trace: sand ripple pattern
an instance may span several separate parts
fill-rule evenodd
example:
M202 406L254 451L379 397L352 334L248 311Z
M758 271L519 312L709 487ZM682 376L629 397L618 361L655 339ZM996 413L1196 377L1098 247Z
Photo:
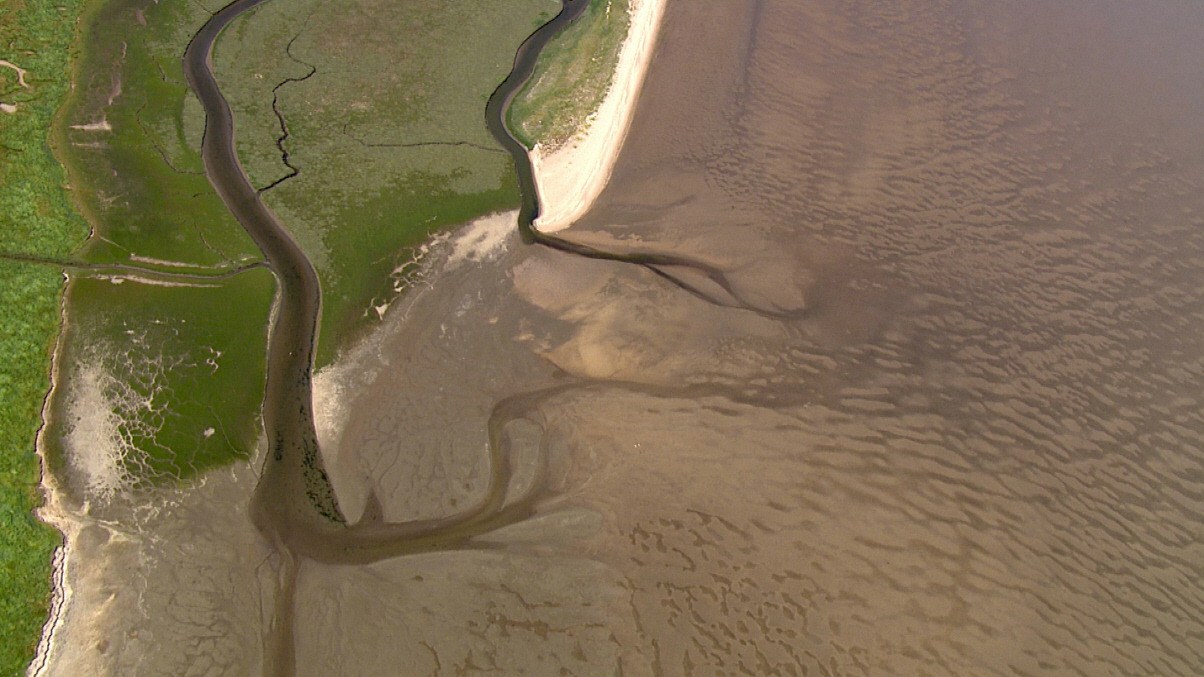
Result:
M790 256L813 275L797 277L813 310L809 320L732 338L673 374L695 391L621 392L564 405L572 428L599 448L579 480L623 534L609 556L633 581L633 605L658 669L668 674L1198 674L1204 667L1204 460L1204 202L1203 93L1194 81L1204 55L1191 36L1204 26L1198 7L1169 3L1143 13L1119 3L818 2L765 1L745 10L676 4L629 153L591 226L622 239L678 245L733 267ZM718 43L741 68L710 64L696 45ZM741 25L729 15L741 13L752 29L736 39L711 26ZM669 125L682 104L699 106L695 120ZM628 376L651 383L662 367Z
M662 253L720 270L728 288L695 295L644 267L508 242L498 258L428 269L427 283L390 308L380 330L320 380L345 413L322 445L343 511L354 520L375 495L389 520L437 517L479 500L489 481L489 412L509 401L503 435L512 472L506 501L535 493L529 518L448 548L361 565L298 563L294 634L299 674L860 675L1196 675L1204 673L1204 181L1204 14L1195 2L760 0L721 3L670 0L661 41L624 151L593 212L561 235L600 250ZM151 607L182 584L165 577L148 582L138 619L100 616L118 637L153 618L161 636L194 636L198 654L208 636ZM142 669L117 673L161 674L180 664L178 647L146 646ZM720 303L721 291L747 303Z

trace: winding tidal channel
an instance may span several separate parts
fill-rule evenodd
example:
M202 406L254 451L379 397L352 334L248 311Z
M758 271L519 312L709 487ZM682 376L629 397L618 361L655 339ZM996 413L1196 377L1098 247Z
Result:
M521 518L524 513L513 505L501 510L510 470L496 430L506 419L507 402L498 404L491 421L493 481L484 501L458 514L438 519L400 523L384 523L375 509L354 525L345 524L326 477L313 425L311 375L322 291L314 267L277 216L264 204L239 161L234 150L235 121L211 70L211 54L215 40L233 20L267 0L238 0L216 13L193 38L184 57L184 69L208 116L202 152L207 175L229 209L256 242L280 283L268 349L268 375L263 415L270 448L255 500L256 523L273 541L295 553L323 561L361 563L436 546L446 546ZM795 316L803 312L761 307L741 299L720 268L685 256L653 252L613 252L543 233L532 227L540 208L528 152L504 125L506 107L532 74L542 47L584 12L589 0L565 0L562 11L530 36L518 49L513 69L487 102L486 122L493 135L513 157L523 198L518 223L524 241L586 258L639 265L710 303L739 307L768 316Z
M452 548L467 539L529 517L538 484L516 500L506 495L512 472L501 429L513 410L531 400L552 396L560 387L513 397L497 403L489 420L491 481L485 496L473 506L443 518L386 523L376 498L370 496L362 517L352 525L343 518L324 468L313 421L312 372L322 292L314 266L278 217L264 203L234 151L236 123L211 68L214 43L231 22L268 0L236 0L214 14L189 43L183 62L185 75L207 114L202 150L205 173L225 204L261 250L279 284L267 351L267 380L263 406L263 424L269 447L252 504L254 522L284 560L266 667L271 675L294 673L291 620L297 555L328 563L368 563L406 553ZM487 102L486 121L491 132L515 160L522 200L518 222L523 241L587 258L633 263L712 303L746 306L718 268L677 255L640 252L613 253L539 232L532 225L540 209L528 152L505 126L505 110L532 74L541 49L559 32L582 15L590 0L564 0L561 13L535 31L519 48L512 71ZM685 269L723 291L718 299L680 275Z
M322 292L314 266L277 216L261 200L235 153L235 120L212 72L211 56L215 40L230 23L267 0L237 0L213 15L189 44L184 59L185 72L207 115L202 152L206 173L225 204L258 245L280 284L268 348L268 375L263 411L264 425L270 448L256 495L254 511L258 527L277 544L293 552L325 561L364 562L434 545L455 542L505 520L497 514L505 481L505 459L495 452L496 485L482 504L445 519L385 525L371 513L354 525L345 524L324 473L313 423L311 376ZM497 90L488 104L488 126L516 159L523 196L522 226L531 241L559 242L537 234L529 225L538 214L530 165L524 148L504 129L503 110L531 73L541 48L561 29L582 14L588 0L568 0L560 14L537 31L521 46L513 73Z

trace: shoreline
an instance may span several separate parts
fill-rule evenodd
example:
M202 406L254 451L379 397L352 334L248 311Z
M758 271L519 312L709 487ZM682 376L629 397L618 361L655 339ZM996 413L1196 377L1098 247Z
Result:
M542 212L532 225L539 232L555 232L569 227L590 209L608 182L632 121L635 106L655 49L667 0L639 0L631 11L629 30L621 46L617 67L609 89L601 105L591 116L586 129L562 147L546 154L538 144L528 152Z
M49 674L50 663L57 650L59 631L63 626L73 595L69 574L69 563L75 539L85 523L78 513L67 508L64 503L70 498L51 469L46 447L46 440L53 418L52 404L56 390L62 386L59 369L62 363L65 339L68 330L67 299L73 280L69 273L64 272L62 289L59 301L59 327L50 356L49 385L40 412L40 424L35 439L35 450L41 474L39 485L42 495L42 504L35 509L36 518L59 533L61 541L52 554L50 577L51 583L49 606L34 653L25 673L31 677L38 677Z

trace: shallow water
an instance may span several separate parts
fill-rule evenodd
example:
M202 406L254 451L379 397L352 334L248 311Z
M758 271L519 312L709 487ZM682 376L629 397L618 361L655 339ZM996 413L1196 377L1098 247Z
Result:
M496 668L505 673L642 674L1198 674L1204 667L1204 419L1204 82L1204 12L1192 2L762 2L670 2L662 40L614 179L589 217L563 235L594 246L686 256L720 268L749 311L722 303L725 289L693 294L645 268L506 242L505 249L430 269L425 285L391 309L379 332L316 382L339 399L346 417L318 429L343 513L355 520L373 493L389 521L440 516L474 501L488 484L488 420L497 402L513 398L504 427L512 501L536 488L534 517L461 546L357 567L299 562L293 620L298 670L304 674L440 674ZM117 666L120 640L147 675L205 652L218 616L262 637L273 566L247 521L179 509L231 542L187 554L206 582L238 561L263 591L221 598L220 585L201 585L205 624L163 602L191 585L180 576L150 575L134 604L127 595L93 602L115 638L136 637L150 625L171 644L112 639L95 663ZM254 649L245 641L226 654L254 665ZM207 484L213 493L249 486L244 478ZM169 560L147 545L138 561Z

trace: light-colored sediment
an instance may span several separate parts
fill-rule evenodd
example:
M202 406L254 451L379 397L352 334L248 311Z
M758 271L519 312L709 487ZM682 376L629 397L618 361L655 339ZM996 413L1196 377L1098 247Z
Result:
M63 504L64 493L57 486L53 479L44 471L43 483L45 502L37 511L38 518L61 533L64 542L54 551L51 576L52 586L49 613L45 622L34 658L26 673L31 677L41 677L49 674L51 657L59 652L60 638L59 631L65 621L65 613L73 595L68 568L70 548L76 540L82 525Z
M370 479L363 474L356 452L342 450L340 443L346 426L353 412L347 403L373 383L381 371L396 359L382 343L385 337L395 334L413 306L429 287L425 282L429 276L440 276L471 264L478 266L490 263L506 253L515 233L518 211L512 210L485 215L466 224L454 233L437 237L425 245L412 262L420 268L415 274L407 278L408 292L398 300L376 308L383 322L380 328L340 354L337 361L315 372L312 386L315 427L327 472L345 517L352 521L357 520L363 511Z
M0 67L6 67L15 71L19 87L28 89L30 87L25 79L28 71L7 60L0 59ZM0 102L0 112L8 114L15 114L18 110L18 105L6 102Z
M479 218L471 222L460 231L452 242L447 265L451 267L456 267L467 261L478 262L492 260L505 251L506 243L516 228L518 211L512 211L494 213Z
M70 128L76 130L88 132L108 132L112 131L112 126L106 119L102 118L100 121L85 124L71 125Z
M25 79L27 72L26 70L7 60L0 59L0 67L6 67L15 71L17 76L19 86L23 88L28 88L30 87Z
M653 54L667 0L632 0L630 28L620 51L619 59L610 89L599 108L591 117L586 129L562 147L547 153L537 144L530 154L543 214L533 223L537 229L548 232L561 230L568 227L590 208L608 181L632 120L634 108Z

